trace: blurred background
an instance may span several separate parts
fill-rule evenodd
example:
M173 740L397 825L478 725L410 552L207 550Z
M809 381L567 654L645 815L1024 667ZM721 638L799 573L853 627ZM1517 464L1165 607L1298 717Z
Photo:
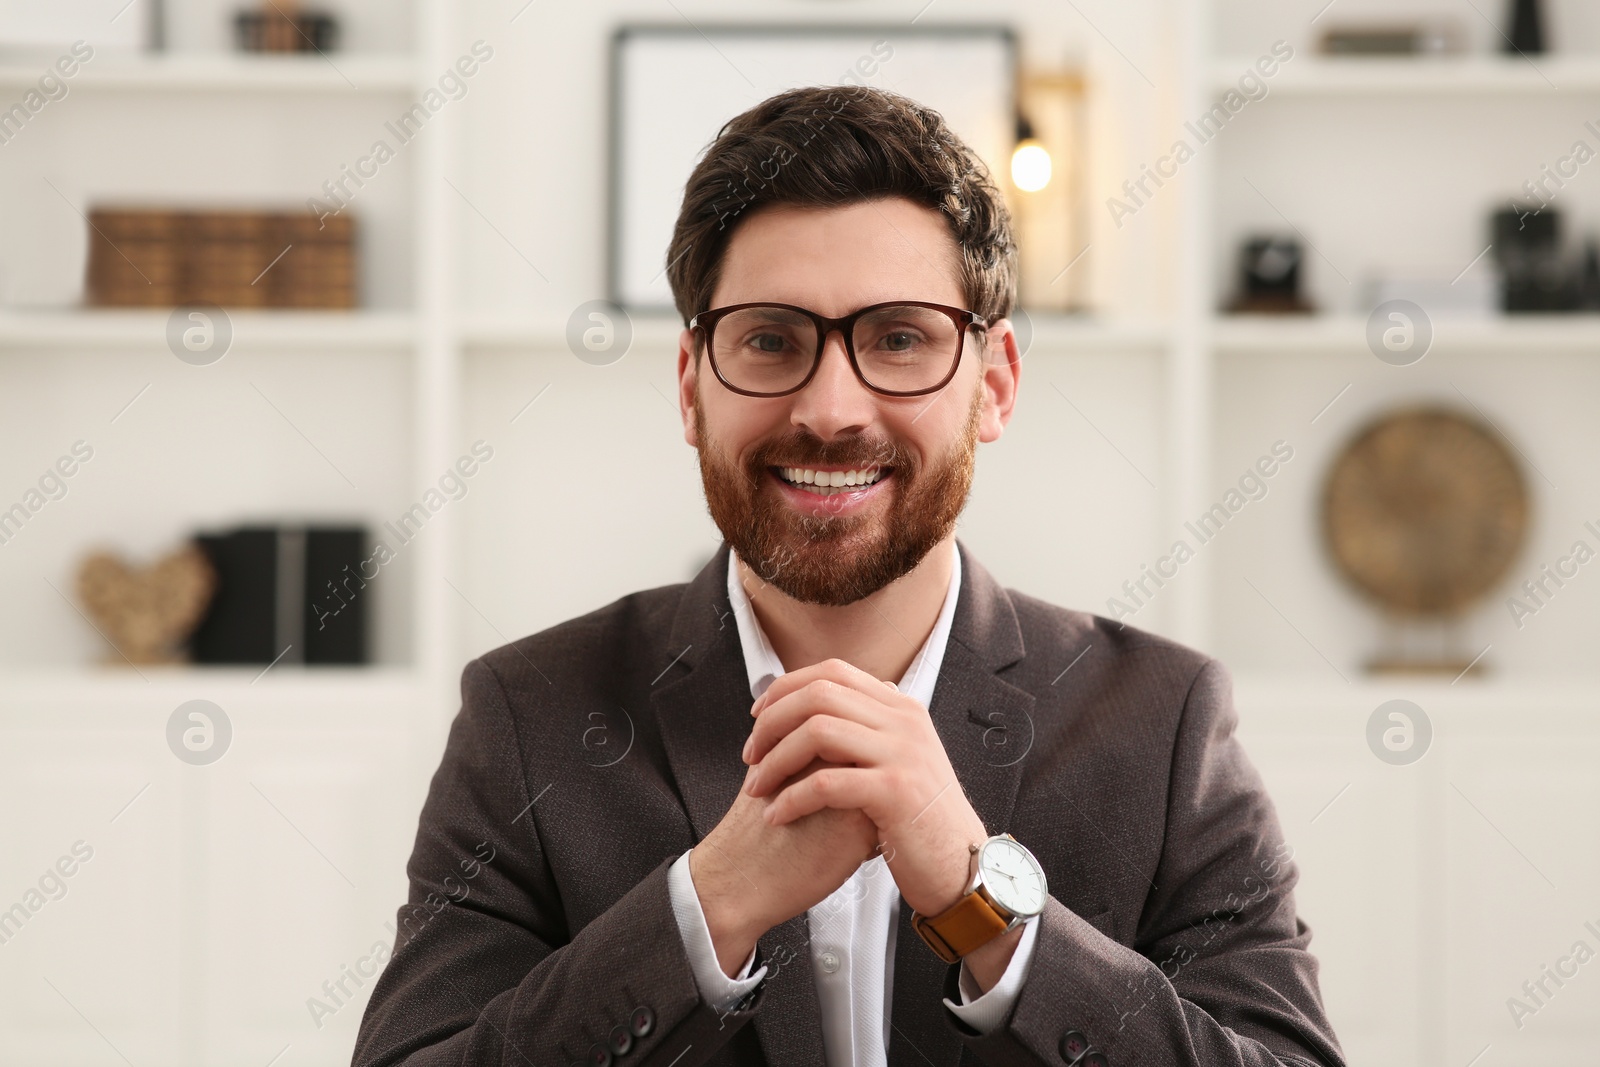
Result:
M1022 261L1023 388L1009 432L984 450L960 538L1006 586L1167 635L1221 657L1233 672L1243 740L1270 788L1295 855L1327 1007L1352 1064L1592 1064L1600 1024L1600 664L1600 419L1600 9L1585 0L774 0L407 0L165 0L0 1L0 661L0 1063L38 1065L345 1064L400 903L416 817L473 656L639 589L687 580L718 545L674 401L676 335L662 255L688 169L725 118L793 84L884 85L938 106L987 160L1015 211Z

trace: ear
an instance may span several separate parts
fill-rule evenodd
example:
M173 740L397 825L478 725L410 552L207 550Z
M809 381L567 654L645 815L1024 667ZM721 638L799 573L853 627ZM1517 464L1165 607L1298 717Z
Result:
M1020 381L1021 357L1014 327L1009 319L1002 318L989 326L982 356L980 387L985 393L979 431L979 440L986 443L999 439L1011 418Z
M680 415L683 421L685 441L691 446L698 448L699 444L694 407L694 399L698 373L694 356L695 334L686 328L680 334L677 367L679 386Z

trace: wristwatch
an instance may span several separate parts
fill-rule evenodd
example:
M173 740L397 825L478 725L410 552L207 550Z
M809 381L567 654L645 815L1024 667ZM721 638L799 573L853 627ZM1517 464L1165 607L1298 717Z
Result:
M1042 911L1048 893L1046 875L1033 854L1009 834L1001 834L969 847L974 869L965 895L949 908L931 917L912 912L912 926L945 963L953 963Z

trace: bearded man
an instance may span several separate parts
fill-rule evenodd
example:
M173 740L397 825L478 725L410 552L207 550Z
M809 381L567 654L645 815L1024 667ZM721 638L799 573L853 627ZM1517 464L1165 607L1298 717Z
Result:
M883 90L799 89L773 97L727 123L691 174L667 261L683 329L676 359L686 441L697 449L708 508L725 541L692 582L648 590L476 658L463 671L463 701L420 818L395 951L369 1000L355 1063L834 1067L1343 1065L1291 893L1298 875L1264 786L1237 742L1228 674L1216 660L1151 634L1002 588L955 536L980 444L998 440L1011 417L1022 374L1011 312L1017 265L1007 211L984 167L935 112ZM587 742L597 728L616 740L602 761Z

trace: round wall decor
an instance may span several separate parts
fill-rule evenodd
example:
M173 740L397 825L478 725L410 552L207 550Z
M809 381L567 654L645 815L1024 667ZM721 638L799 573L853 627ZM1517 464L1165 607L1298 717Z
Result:
M1443 407L1419 407L1389 413L1363 428L1335 459L1323 489L1323 529L1326 545L1339 571L1360 590L1395 615L1437 618L1459 615L1501 581L1524 544L1530 508L1527 486L1516 460L1492 429L1458 412Z

